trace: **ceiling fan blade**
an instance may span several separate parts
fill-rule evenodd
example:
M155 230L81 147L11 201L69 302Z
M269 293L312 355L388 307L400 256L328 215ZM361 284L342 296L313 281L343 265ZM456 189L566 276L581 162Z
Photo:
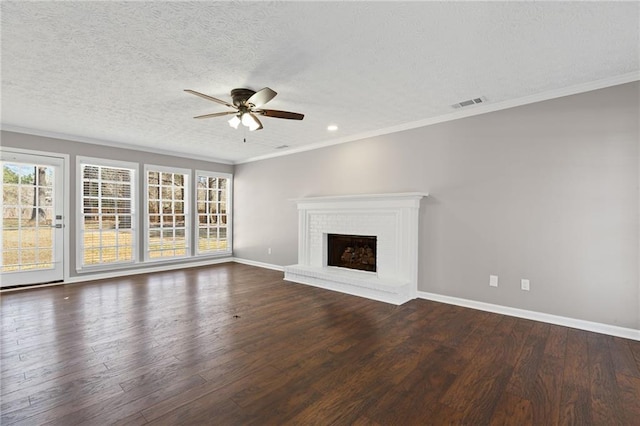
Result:
M255 111L255 112L260 114L264 116L278 118L298 120L302 120L304 118L304 114L297 113L285 111L273 110L261 109L263 110Z
M226 112L222 112L207 114L194 117L196 119L210 118L228 115L233 114L238 114L238 112L236 111L224 111Z
M265 87L248 98L246 103L251 104L255 107L259 107L265 104L275 97L278 93L267 87Z
M251 129L249 130L253 131L260 130L263 128L262 124L255 114L251 113L249 113L254 120L255 120L259 127Z
M237 107L227 102L210 96L193 90L188 89L184 89L184 91L211 101L227 106L234 109L237 109Z

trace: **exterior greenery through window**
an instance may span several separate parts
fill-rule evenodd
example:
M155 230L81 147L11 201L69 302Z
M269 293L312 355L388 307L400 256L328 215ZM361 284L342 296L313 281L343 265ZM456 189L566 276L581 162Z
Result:
M136 261L136 250L135 181L135 166L129 167L105 163L99 163L88 159L80 162L80 172L82 188L81 193L81 212L79 244L79 259L81 267L121 263L130 263Z
M229 215L230 204L231 176L224 174L217 174L197 171L196 180L196 197L198 228L197 253L201 254L227 252L231 252L230 235L229 229L230 225Z
M33 166L19 163L3 162L3 196L2 243L1 272L7 272L36 269L47 269L52 267L53 252L52 245L52 231L51 227L53 214L52 203L54 169L46 166Z
M146 257L150 259L184 257L190 255L189 244L189 221L188 217L189 193L189 171L149 166L146 171L147 195L147 226Z

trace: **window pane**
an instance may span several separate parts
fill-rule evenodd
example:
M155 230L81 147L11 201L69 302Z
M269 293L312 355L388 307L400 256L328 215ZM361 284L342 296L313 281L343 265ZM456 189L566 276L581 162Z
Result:
M226 223L227 219L226 212L226 201L230 195L228 192L229 184L229 179L223 177L207 176L198 176L198 182L202 183L202 190L197 191L198 223L198 240L197 249L200 254L219 252L228 250Z
M119 229L131 229L132 227L131 216L119 216L118 219L118 224Z
M99 173L99 168L96 166L84 166L83 169L83 179L87 180L90 179L98 179Z
M158 202L149 201L149 230L147 243L148 249L147 257L152 258L161 258L182 256L188 253L188 247L187 218L185 214L185 207L188 202L189 189L187 185L189 180L187 175L181 173L161 172L157 171L157 175L159 179L160 187L152 190L150 185L148 190L149 197L158 196Z
M156 214L160 212L160 202L158 201L149 201L148 204L148 209L150 214Z
M90 248L85 248L83 259L83 264L86 265L92 265L99 264L100 262L100 249Z
M159 173L157 172L150 171L148 174L148 181L149 185L158 184L159 184Z
M156 228L161 226L161 220L159 215L153 215L149 216L149 226L152 228Z
M151 184L148 188L148 196L150 200L155 200L159 199L159 187L157 186L151 186Z
M95 216L88 216L88 215L83 218L84 222L84 229L85 231L92 230L98 230L100 229L100 225L99 218Z
M81 225L79 230L82 240L82 266L110 264L121 262L135 262L135 248L136 242L134 231L135 216L131 207L134 203L135 179L133 168L114 167L107 164L82 165L82 198Z
M171 187L163 186L162 189L161 193L162 195L162 199L167 200L171 200L172 198L173 191Z
M174 225L173 220L174 220L174 216L172 215L163 215L162 218L162 227L164 228L171 227L171 229Z
M123 262L126 261L131 261L132 259L132 251L130 247L125 247L118 250L118 260Z
M97 182L89 182L85 181L83 187L83 195L86 196L91 196L98 197L99 195L98 189L99 187Z

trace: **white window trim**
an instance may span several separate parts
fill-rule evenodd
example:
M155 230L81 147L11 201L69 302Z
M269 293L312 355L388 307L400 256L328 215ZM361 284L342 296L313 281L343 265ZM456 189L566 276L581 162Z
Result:
M195 201L191 199L185 200L184 205L185 227L185 241L187 248L185 256L178 256L167 258L151 258L149 255L149 244L148 237L150 229L149 225L148 172L153 171L172 173L180 173L186 175L184 182L185 186L185 193L190 199L192 196L192 191L189 187L192 181L192 170L190 169L144 164L144 196L142 197L144 205L143 230L143 237L144 263L155 263L187 259L193 257L192 238L191 236L193 231L191 222L191 204Z
M233 248L233 174L200 170L196 170L193 179L193 203L194 209L193 218L194 227L193 231L194 245L194 251L193 252L195 257L206 257L227 256L232 254ZM212 252L206 252L200 253L198 247L198 240L199 226L197 202L197 180L199 176L202 176L218 178L224 178L228 179L227 196L227 239L228 249L224 251Z
M76 198L75 202L76 210L76 251L76 271L78 273L129 268L133 265L139 263L139 258L138 254L139 250L139 242L138 191L139 187L138 185L139 167L138 163L94 157L76 156ZM98 166L131 169L134 171L131 185L132 189L132 201L131 205L132 213L132 226L134 226L132 234L133 243L132 247L133 253L133 260L129 262L121 262L115 263L83 266L83 251L82 212L83 206L82 202L83 186L82 171L81 167L86 164Z

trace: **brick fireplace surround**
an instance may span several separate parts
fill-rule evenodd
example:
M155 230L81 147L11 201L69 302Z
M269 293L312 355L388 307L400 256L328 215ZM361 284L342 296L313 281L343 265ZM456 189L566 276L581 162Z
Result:
M299 216L298 264L284 267L285 280L306 284L398 305L417 297L418 265L418 232L420 200L429 195L424 193L391 193L320 197L296 199ZM327 266L327 234L367 235L377 237L377 273Z

